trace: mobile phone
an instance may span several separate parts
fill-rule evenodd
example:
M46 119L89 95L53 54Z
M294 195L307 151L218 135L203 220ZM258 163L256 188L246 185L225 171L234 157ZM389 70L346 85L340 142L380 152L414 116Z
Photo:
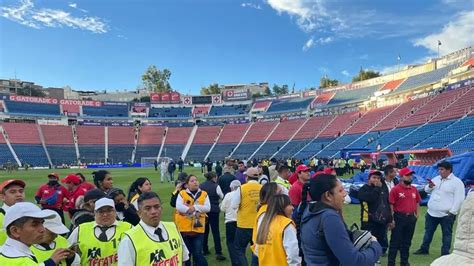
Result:
M427 180L429 184L434 185L435 185L433 181L429 178L425 179Z
M75 243L71 245L66 249L68 249L74 251L78 248L79 244L80 243Z

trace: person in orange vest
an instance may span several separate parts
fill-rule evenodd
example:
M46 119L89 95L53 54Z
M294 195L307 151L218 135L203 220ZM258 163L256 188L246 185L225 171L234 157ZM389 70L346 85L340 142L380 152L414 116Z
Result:
M258 256L258 261L259 265L301 265L301 257L299 256L299 252L296 227L291 218L294 208L288 196L283 194L280 194L270 198L268 203L266 212L258 222L257 238L256 239L255 252Z
M247 178L247 182L238 189L233 198L231 203L231 207L237 210L237 226L234 244L235 246L236 254L239 260L238 264L242 266L247 266L248 264L245 254L247 247L252 240L253 227L257 214L257 206L259 202L259 195L262 185L257 182L260 175L258 169L254 167L247 169L246 174Z
M204 228L206 215L211 210L210 200L208 194L199 188L199 182L196 176L190 174L185 180L186 189L179 192L176 202L175 222L192 257L193 262L197 265L208 266L207 261L203 254L203 245L205 226ZM192 265L190 260L188 260L185 265Z

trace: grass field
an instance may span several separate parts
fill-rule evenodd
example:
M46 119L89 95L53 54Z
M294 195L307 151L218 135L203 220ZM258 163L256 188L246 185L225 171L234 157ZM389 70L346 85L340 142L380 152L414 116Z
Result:
M108 169L112 174L114 182L114 186L127 191L132 181L138 177L145 176L150 178L152 182L153 190L158 193L163 201L163 221L172 221L173 208L169 204L170 196L174 186L168 183L160 183L159 172L155 172L153 168L125 168L123 169ZM437 231L433 239L430 255L419 256L411 254L421 245L424 229L424 215L426 212L426 207L422 207L420 217L418 220L414 237L410 253L410 261L411 265L428 265L440 255L441 241L441 236L440 229ZM31 170L27 171L21 171L10 173L0 172L0 181L12 178L22 179L27 182L26 193L27 200L34 202L34 194L40 185L47 182L47 175L52 170ZM210 236L209 246L212 254L206 257L210 265L230 265L230 261L227 252L227 248L225 242L225 229L223 216L222 214L220 230L224 256L227 256L227 261L219 262L214 259L214 246ZM360 216L360 209L359 205L346 205L344 211L344 217L347 224L349 225L355 222L359 224ZM203 176L200 171L200 168L191 168L189 167L184 170L188 173L196 174L203 182ZM69 173L78 171L78 169L63 169L59 170L54 170L62 177ZM95 170L89 169L82 169L80 170L87 178L91 183L91 173ZM386 265L386 256L381 259L382 265Z

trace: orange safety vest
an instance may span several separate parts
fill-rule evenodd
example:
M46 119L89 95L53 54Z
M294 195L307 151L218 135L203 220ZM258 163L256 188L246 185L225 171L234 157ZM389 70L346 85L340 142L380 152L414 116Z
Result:
M202 226L200 227L194 227L196 220L196 216L190 216L186 214L179 213L178 211L175 211L174 219L177 226L180 232L185 233L204 233L205 229L205 220L206 214L201 213L198 218ZM184 205L191 206L195 204L203 205L208 195L205 191L201 191L196 194L197 198L194 198L185 191L187 190L183 190L178 194L181 196Z
M266 243L262 245L258 245L258 257L259 265L287 265L287 255L284 249L283 242L284 231L287 226L295 226L294 222L290 219L286 217L281 215L277 215L270 224L270 227Z
M255 251L255 247L258 230L258 220L263 216L267 209L268 205L266 204L262 205L261 205L257 213L257 214L253 228L252 235L252 241L253 245L251 245L251 249L254 253Z

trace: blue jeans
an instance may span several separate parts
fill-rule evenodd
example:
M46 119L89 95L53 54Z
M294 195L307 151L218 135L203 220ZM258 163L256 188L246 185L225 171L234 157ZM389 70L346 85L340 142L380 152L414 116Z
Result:
M453 225L455 220L455 216L447 216L439 218L437 217L433 217L426 212L425 219L425 231L422 244L420 250L424 251L429 252L429 248L432 241L433 236L439 224L441 225L442 233L442 239L441 256L449 254L450 248L451 248L452 234Z
M253 229L249 228L243 228L237 227L234 241L235 253L237 257L239 266L248 266L248 262L246 256L246 250L248 245L252 243L252 235Z
M190 254L189 253L190 260L186 261L185 264L187 266L191 266L191 256L193 261L194 265L204 266L208 266L207 261L202 252L203 246L203 235L202 233L194 235L190 235L182 234L183 239L188 249Z
M239 260L236 254L236 253L234 245L235 233L237 226L237 222L229 222L225 224L226 226L226 242L228 249L229 255L231 260L231 264L235 266L239 264Z

